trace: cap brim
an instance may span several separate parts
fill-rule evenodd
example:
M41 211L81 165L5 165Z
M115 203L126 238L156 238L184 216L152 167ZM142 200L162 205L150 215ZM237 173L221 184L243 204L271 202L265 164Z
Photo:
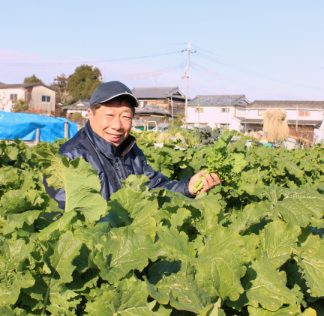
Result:
M137 107L139 106L137 98L133 95L129 93L125 92L127 93L121 93L111 97L103 101L99 102L101 104L105 103L114 99L121 96L127 96L131 102L131 104L133 107Z

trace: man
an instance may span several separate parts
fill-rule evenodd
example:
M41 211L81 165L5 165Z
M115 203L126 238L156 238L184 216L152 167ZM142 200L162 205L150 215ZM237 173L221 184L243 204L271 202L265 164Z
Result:
M108 201L111 195L122 187L121 179L126 179L130 174L140 175L145 174L150 180L147 184L149 190L158 187L179 192L188 197L194 198L196 194L193 191L194 183L204 174L203 170L190 179L184 179L178 182L170 180L162 174L153 170L147 163L146 158L135 142L135 138L130 135L135 108L138 104L137 100L129 88L120 82L114 81L101 84L94 92L90 99L90 107L88 110L88 120L86 126L60 148L62 155L67 156L72 160L80 156L92 165L93 169L98 170L98 175L101 182L101 195ZM220 182L216 174L207 175L204 181L204 189L199 193L207 191ZM55 198L59 203L60 207L64 207L65 195L63 191L55 193Z

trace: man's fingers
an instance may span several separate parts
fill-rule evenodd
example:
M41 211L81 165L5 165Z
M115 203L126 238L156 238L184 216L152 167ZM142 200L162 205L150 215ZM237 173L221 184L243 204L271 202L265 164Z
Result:
M217 174L213 173L214 174L211 174L212 179L213 177L214 182L216 185L220 184L220 180Z
M207 170L202 170L195 175L200 177L204 175L206 171Z

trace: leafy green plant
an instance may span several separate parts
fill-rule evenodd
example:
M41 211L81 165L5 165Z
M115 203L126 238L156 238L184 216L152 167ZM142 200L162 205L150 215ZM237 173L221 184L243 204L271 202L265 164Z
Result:
M210 148L207 159L207 167L206 174L216 173L221 181L226 181L232 178L234 174L240 173L246 165L244 154L240 153L236 153L230 152L226 150L229 143L233 135L231 132L227 132L222 134L218 141ZM205 178L205 174L195 183L194 190L195 193L203 189L203 179Z
M234 175L231 181L224 182L205 195L190 200L179 193L158 189L149 192L145 184L149 180L144 176L131 176L123 182L123 188L112 195L108 203L100 196L100 180L90 164L79 158L71 162L59 154L59 147L65 140L51 144L40 143L32 149L19 141L9 144L3 141L0 145L0 315L109 315L114 316L141 315L178 316L202 315L206 316L221 315L314 315L323 313L324 279L324 243L323 239L324 219L324 150L319 145L312 150L277 151L267 148L246 148L242 141L226 146L228 138L225 134L218 145L226 160L233 154L243 154L247 163L243 171ZM206 147L180 150L172 143L158 149L147 143L143 143L148 153L148 159L172 178L179 178L181 173L196 172L206 167L210 148ZM43 174L52 188L66 190L65 212L46 194L43 184Z

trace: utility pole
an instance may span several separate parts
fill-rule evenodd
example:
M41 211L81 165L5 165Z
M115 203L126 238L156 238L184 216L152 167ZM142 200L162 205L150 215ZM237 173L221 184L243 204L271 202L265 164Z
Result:
M296 120L296 131L297 133L298 125L298 105L297 103L297 107Z
M172 127L174 125L173 122L173 106L172 93L171 94L171 100L172 114Z
M198 126L200 129L200 115L199 104L200 106L199 99L199 95L197 96L198 104Z
M187 51L188 51L187 69L186 74L186 79L187 77L186 84L186 90L185 107L185 121L187 121L188 111L188 92L189 78L190 72L189 74L190 68L190 59L191 47L191 43L189 42Z
M226 123L226 127L228 130L228 104L226 100L226 118L227 116Z

